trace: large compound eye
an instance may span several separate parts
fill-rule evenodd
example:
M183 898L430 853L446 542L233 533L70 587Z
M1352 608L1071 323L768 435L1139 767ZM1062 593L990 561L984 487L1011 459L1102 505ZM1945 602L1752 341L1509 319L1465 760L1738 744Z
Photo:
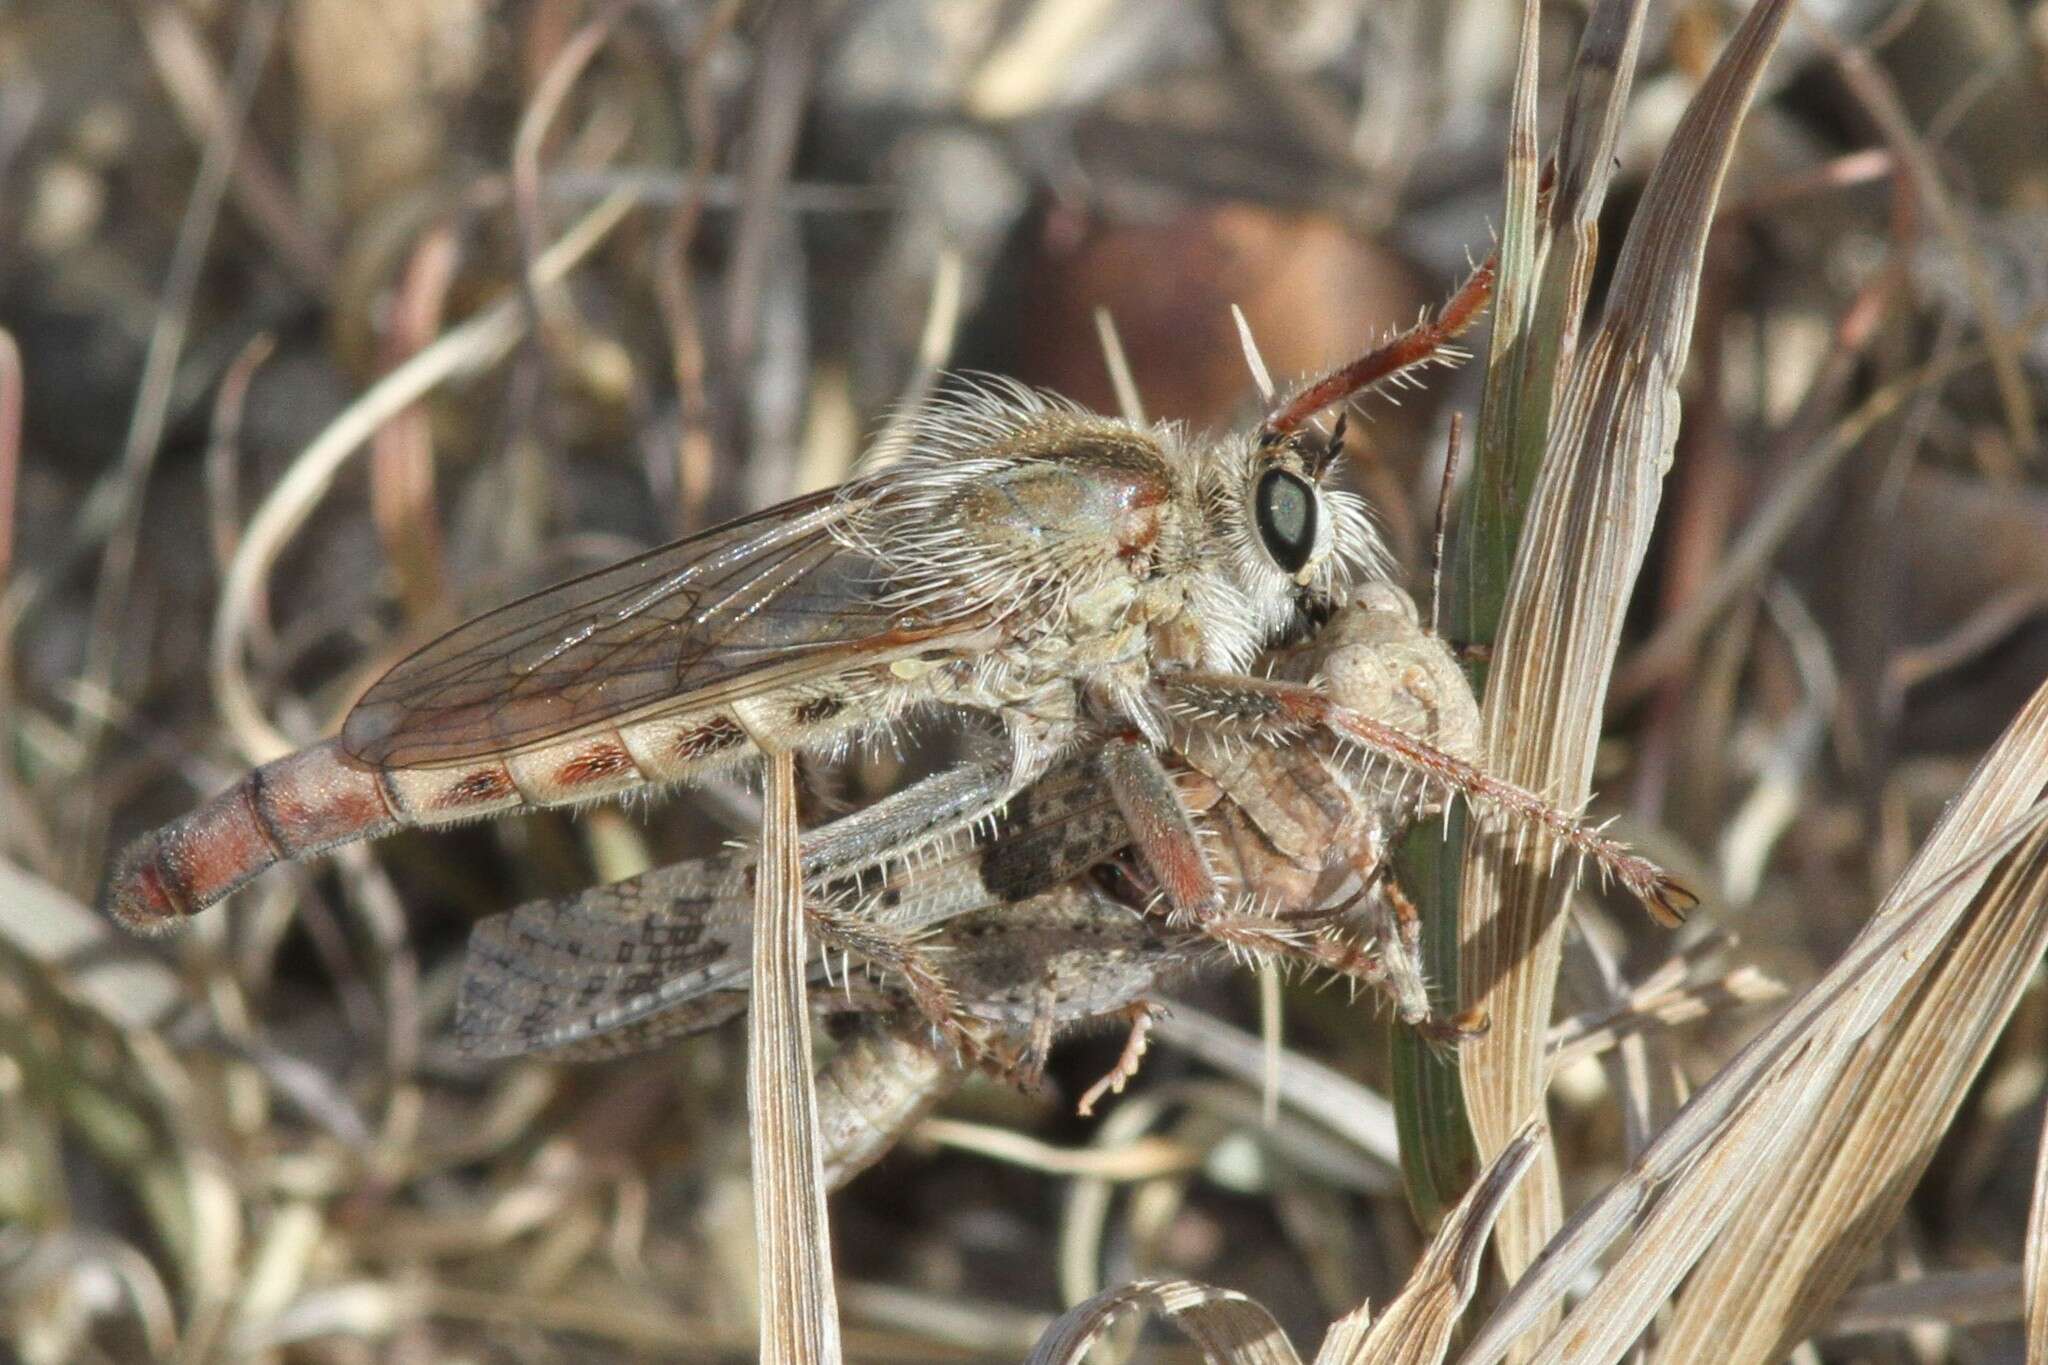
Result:
M1305 479L1285 469L1271 469L1259 478L1254 497L1255 524L1261 541L1276 563L1289 574L1298 573L1308 563L1316 542L1318 507L1317 491Z

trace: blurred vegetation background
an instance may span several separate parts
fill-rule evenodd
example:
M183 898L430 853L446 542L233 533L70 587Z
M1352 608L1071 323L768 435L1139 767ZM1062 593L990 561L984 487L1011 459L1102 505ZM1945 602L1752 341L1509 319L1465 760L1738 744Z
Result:
M1221 428L1257 410L1228 307L1239 304L1280 382L1342 358L1449 290L1496 222L1518 6L1506 0L754 0L117 0L17 0L0 11L0 1336L22 1361L748 1359L753 1346L738 1030L602 1067L467 1064L445 1039L464 934L480 915L713 848L752 820L746 789L418 836L264 879L168 945L126 941L88 909L110 849L229 781L268 736L220 709L208 655L229 563L255 511L380 378L447 357L446 380L375 428L232 614L264 723L296 742L324 735L383 666L475 609L738 513L832 482L949 368L988 369L1113 410L1095 315L1113 317L1150 416ZM1810 0L1800 7L1746 129L1707 261L1676 467L1613 692L1597 809L1706 893L1705 1019L1654 1036L1650 1075L1663 1113L1755 1025L1759 973L1798 987L1838 953L1974 761L2048 671L2048 0ZM1018 1359L1066 1297L1144 1273L1192 1274L1252 1293L1303 1341L1341 1310L1399 1284L1420 1240L1387 1155L1307 1121L1261 1130L1256 1079L1159 1045L1114 1131L1072 1118L1071 1098L1115 1056L1107 1038L1063 1048L1044 1096L981 1085L833 1204L850 1353L867 1360ZM1821 1360L2018 1360L2018 1252L2048 1078L2033 990ZM1417 592L1425 593L1446 419L1477 394L1475 366L1372 412L1351 465ZM1741 6L1653 3L1602 240L1616 244L1651 161ZM1629 1149L1605 1073L1589 1060L1561 1072L1552 1107L1572 1201L1611 1178ZM1386 1080L1385 1022L1333 995L1293 994L1286 1041L1367 1088ZM1588 898L1585 929L1641 980L1670 949ZM813 815L890 786L894 759L812 769ZM1104 1148L1093 1184L975 1124ZM1221 973L1186 998L1243 1025L1257 1019L1252 980ZM1545 5L1544 72L1568 66L1584 7ZM1978 1273L1904 1325L1900 1280ZM1567 1008L1598 1015L1612 986L1566 962ZM518 339L464 349L462 324L497 307ZM1142 1130L1186 1156L1153 1168L1130 1155ZM567 235L589 254L557 281L548 249Z

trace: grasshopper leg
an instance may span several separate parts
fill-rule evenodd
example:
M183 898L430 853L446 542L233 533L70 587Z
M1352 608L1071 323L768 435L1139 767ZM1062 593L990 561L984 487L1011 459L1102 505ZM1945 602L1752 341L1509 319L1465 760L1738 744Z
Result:
M1156 881L1171 913L1178 919L1195 922L1221 911L1226 901L1193 819L1155 751L1134 738L1120 737L1109 742L1102 754L1102 770L1109 788L1130 829L1132 841Z
M1131 1079L1137 1074L1149 1045L1149 1036L1155 1020L1164 1012L1164 1007L1149 999L1140 998L1121 1011L1130 1025L1124 1047L1115 1066L1084 1093L1077 1105L1077 1114L1082 1117L1092 1117L1095 1104L1108 1094L1120 1094Z

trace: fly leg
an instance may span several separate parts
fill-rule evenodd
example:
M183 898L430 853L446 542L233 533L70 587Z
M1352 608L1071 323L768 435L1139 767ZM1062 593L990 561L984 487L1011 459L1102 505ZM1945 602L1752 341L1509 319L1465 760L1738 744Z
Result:
M1433 1042L1456 1043L1486 1032L1484 1014L1444 1019L1432 1013L1416 960L1399 942L1378 934L1362 940L1332 928L1306 930L1293 923L1253 911L1215 916L1199 924L1199 931L1242 960L1275 962L1323 971L1384 994L1400 1020Z
M859 870L893 859L901 860L951 834L992 816L1047 766L1057 746L1050 740L1042 744L1014 743L1007 760L990 756L972 759L836 821L803 841L800 854L806 886L805 902L811 923L825 941L862 957L899 979L921 1015L965 1060L981 1058L988 1040L970 1024L956 993L917 945L862 912Z
M802 840L801 855L806 881L905 858L997 814L1020 792L1043 774L1071 744L1077 728L1071 690L1054 688L1007 713L1007 751L987 746L954 767L832 822Z
M1038 773L1019 773L999 758L973 758L840 818L802 838L800 856L805 882L813 883L850 870L875 866L890 860L904 858L997 812Z
M1491 1025L1487 1011L1478 1007L1447 1017L1437 1014L1429 1003L1427 984L1422 968L1420 910L1391 872L1382 881L1381 894L1390 913L1388 932L1391 949L1385 955L1390 991L1398 1003L1403 1019L1432 1042L1452 1043L1483 1035Z
M1130 830L1133 843L1170 915L1240 958L1281 960L1327 971L1387 994L1402 1020L1434 1036L1463 1036L1457 1029L1435 1029L1415 957L1406 939L1360 943L1330 928L1319 928L1307 917L1278 917L1262 911L1254 899L1231 911L1202 845L1200 834L1156 754L1135 739L1119 738L1103 749L1101 768ZM1358 898L1369 895L1384 871L1377 864L1365 874ZM1333 918L1347 907L1313 919ZM1090 1091L1091 1103L1104 1088Z
M1533 792L1488 775L1479 768L1372 716L1339 705L1313 685L1217 673L1189 672L1163 678L1157 685L1172 713L1211 730L1269 743L1323 732L1364 760L1386 762L1416 775L1419 780L1451 790L1479 809L1495 811L1545 830L1620 882L1662 926L1676 927L1698 898L1654 864Z

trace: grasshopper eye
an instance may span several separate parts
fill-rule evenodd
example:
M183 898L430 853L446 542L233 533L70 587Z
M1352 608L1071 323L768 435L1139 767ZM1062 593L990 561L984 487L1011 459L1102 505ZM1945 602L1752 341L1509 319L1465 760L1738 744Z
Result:
M1283 469L1271 469L1260 477L1254 495L1255 524L1261 541L1278 566L1290 574L1299 573L1308 562L1316 542L1318 503L1316 489L1300 476Z

